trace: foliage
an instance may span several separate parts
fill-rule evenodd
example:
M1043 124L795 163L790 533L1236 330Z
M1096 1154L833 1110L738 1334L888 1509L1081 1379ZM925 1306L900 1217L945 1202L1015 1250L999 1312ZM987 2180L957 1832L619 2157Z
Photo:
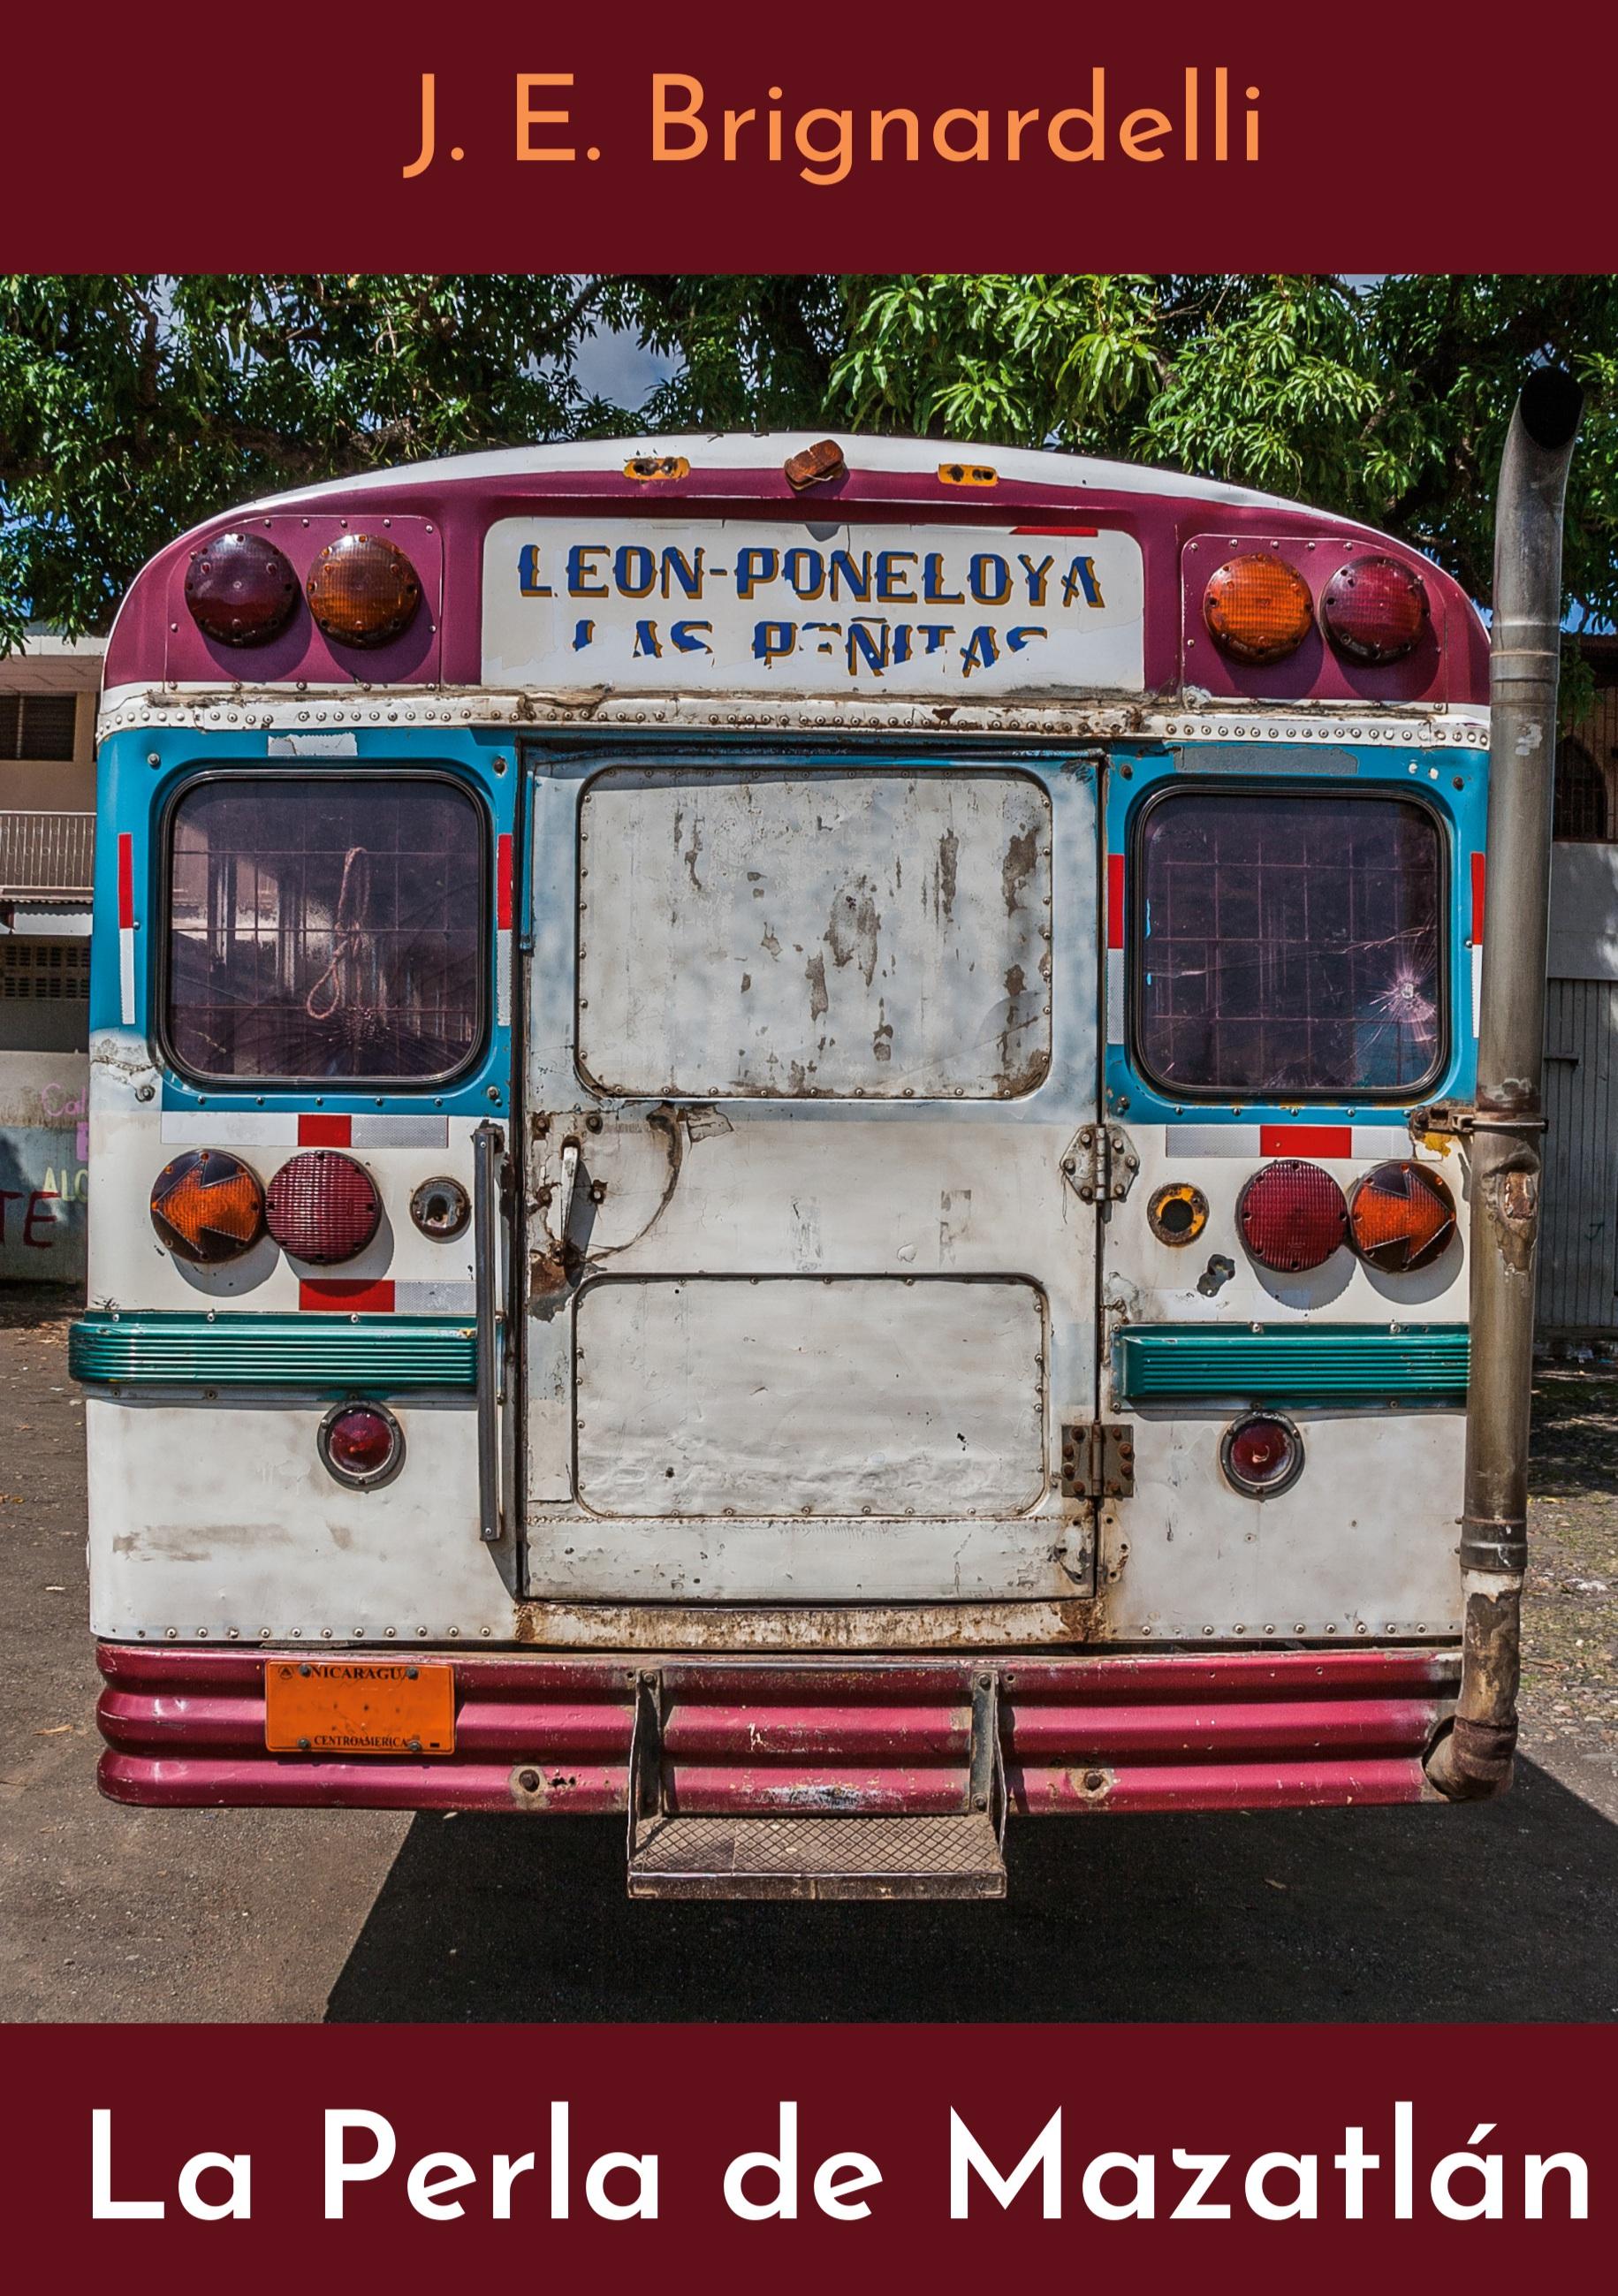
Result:
M474 447L567 434L593 417L571 380L571 350L603 287L558 277L119 276L0 278L0 651L30 613L68 632L105 627L120 594L152 552L202 517L280 487Z
M1123 455L1298 497L1396 533L1442 562L1482 602L1491 594L1492 490L1515 397L1528 367L1544 356L1565 360L1585 386L1589 400L1570 494L1565 586L1576 619L1618 621L1618 283L1605 276L1388 276L1358 287L1337 278L1238 275L1215 278L999 275L849 281L848 345L833 370L826 411L860 426Z
M0 281L0 648L30 614L70 630L104 627L119 594L153 548L201 517L283 484L480 446L671 429L846 427L1121 455L1291 495L1388 529L1428 552L1488 600L1492 486L1516 388L1536 358L1565 359L1590 394L1570 497L1565 587L1574 622L1618 622L1618 283L1605 276L1391 276L1358 283L1326 275L1043 275L830 276L773 276L12 278ZM633 410L589 398L577 378L579 348L597 327L633 334L664 375Z

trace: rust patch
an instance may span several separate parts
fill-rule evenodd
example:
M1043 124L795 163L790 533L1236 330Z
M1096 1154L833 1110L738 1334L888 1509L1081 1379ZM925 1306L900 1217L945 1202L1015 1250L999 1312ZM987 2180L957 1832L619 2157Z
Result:
M1105 1600L1095 1597L1067 1597L1047 1602L820 1608L718 1607L669 1604L563 1603L537 1599L521 1600L513 1605L513 1638L519 1644L554 1649L739 1652L1002 1651L1019 1645L1056 1646L1100 1641L1105 1631Z
M1469 1591L1465 1611L1463 1676L1459 1705L1450 1730L1439 1738L1426 1761L1426 1775L1431 1784L1449 1800L1489 1800L1505 1792L1511 1783L1517 1728L1516 1700L1520 1672L1521 1590L1514 1586L1495 1595Z
M998 1037L999 1062L994 1079L998 1097L1014 1097L1039 1084L1049 1069L1049 1053L1047 1045L1038 1042L1030 1053L1022 1053L1017 1040L1042 1016L1038 1011L1024 1013L1021 1008L1028 992L1024 969L1014 962L1003 976L1006 995L1006 1018Z
M833 901L825 938L835 964L840 969L856 964L868 988L872 984L876 966L881 919L870 879L862 874Z
M1480 1192L1491 1232L1503 1259L1515 1273L1529 1274L1538 1231L1540 1193L1540 1161L1532 1150L1515 1150L1510 1160L1480 1178Z
M953 908L957 887L959 841L957 833L952 829L944 832L940 840L935 913L940 909L946 919L953 920Z
M1007 914L1014 915L1021 903L1023 890L1033 875L1038 863L1038 828L1032 825L1011 838L1002 864L1001 877L1003 896Z
M522 1812L540 1813L566 1806L572 1793L576 1792L580 1783L577 1775L557 1766L549 1768L536 1763L520 1763L509 1774L508 1789L513 1807Z

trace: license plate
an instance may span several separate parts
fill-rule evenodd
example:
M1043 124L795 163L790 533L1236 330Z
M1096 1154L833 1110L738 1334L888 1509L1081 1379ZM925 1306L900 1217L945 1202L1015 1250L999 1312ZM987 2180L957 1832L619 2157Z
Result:
M266 1663L266 1745L271 1751L344 1755L452 1753L455 1742L454 1670L449 1665L270 1659Z

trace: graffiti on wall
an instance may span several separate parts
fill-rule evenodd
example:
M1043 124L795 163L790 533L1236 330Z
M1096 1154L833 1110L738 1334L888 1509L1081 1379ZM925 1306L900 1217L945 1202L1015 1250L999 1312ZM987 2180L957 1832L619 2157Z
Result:
M87 1063L82 1055L18 1052L0 1054L0 1281L74 1282L85 1275L87 1207Z

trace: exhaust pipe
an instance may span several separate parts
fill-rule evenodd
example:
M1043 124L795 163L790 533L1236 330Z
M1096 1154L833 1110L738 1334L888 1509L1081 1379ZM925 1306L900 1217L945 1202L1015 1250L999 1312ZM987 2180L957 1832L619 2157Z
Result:
M1475 1108L1470 1118L1471 1350L1460 1562L1464 1604L1462 1677L1455 1720L1427 1757L1427 1779L1447 1799L1497 1796L1510 1784L1517 1732L1521 1599L1526 1564L1527 1467L1543 1119L1541 1088L1551 834L1559 666L1564 496L1584 398L1565 370L1544 366L1526 380L1507 438L1497 501L1491 661L1491 774L1487 824L1490 930L1484 936Z

